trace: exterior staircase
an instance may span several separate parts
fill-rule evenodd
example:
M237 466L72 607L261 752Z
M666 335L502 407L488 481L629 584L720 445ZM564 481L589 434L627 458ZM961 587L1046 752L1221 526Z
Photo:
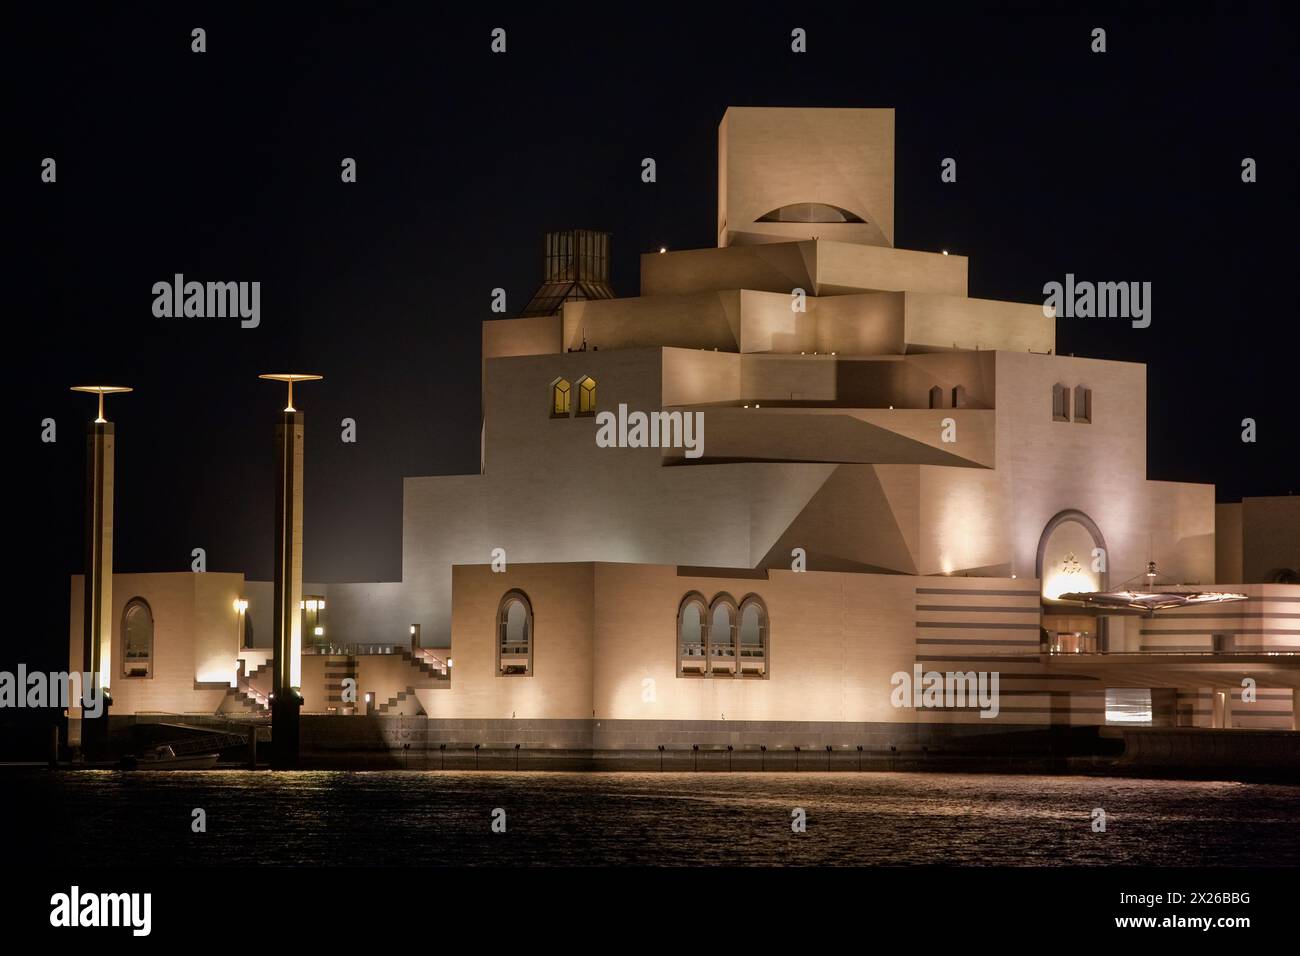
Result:
M374 712L380 715L404 714L409 716L425 714L424 709L416 694L416 690L445 689L450 688L450 675L440 659L429 652L421 650L414 653L406 648L398 648L395 653L412 668L413 683L385 702L377 705Z
M385 702L377 702L372 709L372 713L414 715L426 713L416 696L416 690L449 689L452 677L442 658L430 650L421 648L414 650L398 645L360 644L333 646L324 663L325 694L328 708L337 713L349 713L362 702L342 700L344 679L358 680L364 661L375 655L387 658L401 673L388 669L386 678L380 678L375 682L387 692L394 685L405 688ZM269 699L273 662L269 660L238 680L237 686L228 688L216 713L234 716L264 716L270 713ZM370 690L357 683L356 690L359 696Z
M269 698L256 684L269 682L272 663L268 661L261 665L248 675L240 675L237 686L229 688L218 709L218 713L269 714Z
M416 657L409 650L401 649L398 654L419 671L420 676L423 680L419 686L424 689L450 687L450 675L441 667L432 666L428 660L437 660L431 656Z
M393 714L404 701L411 700L415 703L417 714L423 714L424 710L416 697L414 687L408 687L396 696L391 698L385 703L379 705L376 709L376 713L382 715Z

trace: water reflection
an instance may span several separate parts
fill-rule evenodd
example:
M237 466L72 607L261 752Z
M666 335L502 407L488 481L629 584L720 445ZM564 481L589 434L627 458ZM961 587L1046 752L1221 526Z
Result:
M35 771L5 778L6 789L27 803L22 830L46 852L115 864L237 865L258 864L438 865L900 865L1297 865L1300 860L1300 790L1273 785L1096 778L872 773L762 774L619 773L613 774L357 771L153 773ZM807 811L807 833L791 833L790 813L797 806ZM190 832L191 810L199 806L207 813L207 833ZM507 833L491 833L491 814L498 806L506 811ZM1106 810L1107 832L1092 832L1092 810Z

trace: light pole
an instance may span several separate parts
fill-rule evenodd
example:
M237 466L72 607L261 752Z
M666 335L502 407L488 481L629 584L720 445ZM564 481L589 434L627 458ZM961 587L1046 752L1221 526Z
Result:
M297 766L299 757L299 716L302 703L301 680L302 623L300 609L302 599L304 415L293 406L293 383L322 380L321 375L298 373L267 373L258 378L284 382L288 384L288 401L277 420L275 431L275 545L273 632L272 765L274 769L289 769Z
M87 427L85 566L83 596L83 670L91 687L82 687L82 750L89 757L105 755L108 743L108 715L111 702L110 688L112 665L112 578L115 427L104 417L104 395L133 391L128 387L106 385L72 386L73 391L95 394L98 400L97 416ZM96 687L101 705L97 717L87 717L87 698L93 699Z
M246 614L248 603L246 599L240 598L234 599L234 609L237 615L237 648L241 650L244 649L246 632Z

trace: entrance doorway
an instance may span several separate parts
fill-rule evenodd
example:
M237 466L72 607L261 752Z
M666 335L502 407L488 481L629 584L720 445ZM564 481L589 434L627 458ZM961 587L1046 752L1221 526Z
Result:
M1226 691L1213 691L1212 718L1212 728L1219 729L1224 729L1229 726L1230 718L1230 710Z

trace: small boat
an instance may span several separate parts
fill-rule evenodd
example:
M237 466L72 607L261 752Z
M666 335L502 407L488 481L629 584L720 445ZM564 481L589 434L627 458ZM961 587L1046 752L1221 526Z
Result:
M135 770L204 770L213 768L218 760L218 754L214 753L177 756L170 745L160 745L143 754L124 757L122 761L122 769Z

